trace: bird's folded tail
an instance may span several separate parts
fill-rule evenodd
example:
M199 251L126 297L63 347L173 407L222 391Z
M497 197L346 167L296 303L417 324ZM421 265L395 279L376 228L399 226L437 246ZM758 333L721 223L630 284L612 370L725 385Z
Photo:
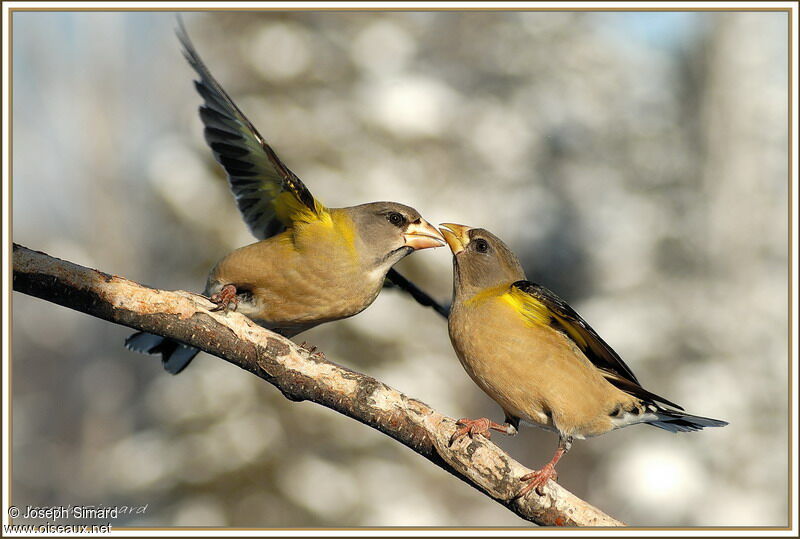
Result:
M145 354L155 354L160 353L162 356L162 364L167 371L172 374L179 374L201 350L191 347L174 340L145 332L136 332L128 337L125 341L125 345L128 349Z
M659 407L653 415L656 417L645 422L649 424L671 432L690 432L700 430L706 427L722 427L728 425L728 422L705 417L697 416L674 410L670 410Z

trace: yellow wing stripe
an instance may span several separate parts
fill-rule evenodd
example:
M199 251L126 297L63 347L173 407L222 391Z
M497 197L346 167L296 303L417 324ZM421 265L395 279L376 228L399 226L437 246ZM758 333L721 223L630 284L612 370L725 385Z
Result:
M510 305L525 318L526 322L531 326L538 326L536 325L546 326L550 325L551 314L547 306L528 295L520 292L514 287L502 294L501 299Z
M315 221L319 221L327 225L333 225L330 213L324 205L314 198L314 210L310 208L298 198L294 192L290 191L281 191L275 198L273 202L278 219L286 226L291 226L297 223L310 223Z
M522 291L515 287L511 287L506 293L502 295L502 299L508 303L525 318L526 322L531 326L548 326L552 327L552 320L558 321L563 328L577 345L582 348L587 347L587 343L584 337L573 324L557 313L549 309L547 305L536 298Z

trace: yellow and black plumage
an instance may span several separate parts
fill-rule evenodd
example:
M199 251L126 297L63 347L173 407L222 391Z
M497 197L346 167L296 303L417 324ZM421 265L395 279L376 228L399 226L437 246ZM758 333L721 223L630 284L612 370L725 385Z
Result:
M543 286L528 281L516 256L501 240L486 230L453 224L441 224L440 228L454 255L454 292L449 323L449 333L458 358L473 381L503 408L506 424L497 424L485 418L476 420L462 419L452 441L466 435L489 434L489 428L514 435L521 421L555 431L559 436L559 446L553 459L543 468L523 477L527 483L519 495L541 488L549 479L556 477L555 466L574 440L594 436L637 423L647 423L672 432L685 432L727 425L724 421L685 414L680 406L643 388L631 370L616 353L569 305Z
M236 309L266 327L290 337L322 323L355 315L370 305L378 295L393 264L415 250L443 246L444 241L437 229L425 221L415 209L395 202L377 202L342 208L328 208L315 198L299 178L287 168L204 65L181 24L177 32L184 49L184 56L200 77L194 84L204 103L200 108L205 138L216 159L224 168L241 214L252 232L260 241L233 251L219 261L208 276L205 292L222 309ZM127 347L143 353L161 353L166 370L173 373L181 372L197 353L197 349L155 335L139 332L126 339ZM421 302L435 303L396 273L402 286Z

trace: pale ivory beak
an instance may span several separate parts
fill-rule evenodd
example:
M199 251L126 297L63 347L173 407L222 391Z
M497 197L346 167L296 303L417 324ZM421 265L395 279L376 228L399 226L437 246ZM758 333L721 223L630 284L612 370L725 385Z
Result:
M470 241L468 233L471 228L464 225L449 223L441 223L439 226L444 238L454 255L458 254L466 248Z
M444 239L436 228L423 219L420 218L419 222L411 223L406 229L403 235L406 245L416 250L429 248L442 247L445 243Z

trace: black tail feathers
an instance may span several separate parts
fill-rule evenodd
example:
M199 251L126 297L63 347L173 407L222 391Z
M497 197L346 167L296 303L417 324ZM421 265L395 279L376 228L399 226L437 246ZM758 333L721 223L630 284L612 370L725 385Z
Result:
M200 350L167 338L143 332L137 332L129 336L125 341L125 345L128 349L145 354L155 354L160 353L162 356L162 364L167 371L172 374L178 374L185 368L200 351Z
M674 410L668 410L660 407L655 414L657 418L647 423L652 425L671 432L689 432L701 430L706 427L722 427L728 425L728 422L705 417L691 415L686 413Z

